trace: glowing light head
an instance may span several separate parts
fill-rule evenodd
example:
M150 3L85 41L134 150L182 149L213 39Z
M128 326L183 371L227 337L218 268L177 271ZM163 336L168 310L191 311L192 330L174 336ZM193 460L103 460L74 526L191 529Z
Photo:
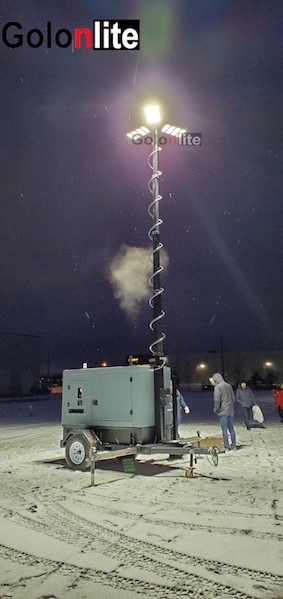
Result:
M144 108L147 122L149 124L155 124L159 123L161 119L160 110L158 105L149 105Z

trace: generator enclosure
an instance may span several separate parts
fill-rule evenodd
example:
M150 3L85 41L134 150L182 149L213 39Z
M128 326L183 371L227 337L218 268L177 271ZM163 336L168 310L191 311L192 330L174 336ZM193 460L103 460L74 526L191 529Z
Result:
M66 370L63 373L62 413L63 439L64 446L69 436L79 430L91 428L103 443L134 445L154 442L155 434L154 370L149 366L126 366L120 367L86 368ZM170 426L173 421L173 407L170 392L171 371L169 367L164 367L164 387L163 394L164 398L166 424Z

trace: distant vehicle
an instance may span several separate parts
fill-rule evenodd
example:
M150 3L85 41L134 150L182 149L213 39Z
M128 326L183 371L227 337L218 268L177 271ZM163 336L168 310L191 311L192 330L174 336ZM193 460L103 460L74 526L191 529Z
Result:
M273 383L263 380L264 381L256 380L258 381L249 380L247 384L254 390L262 390L262 391L266 390L277 389L281 387L281 384L278 382Z
M38 384L31 387L30 392L33 395L46 395L50 394L50 392L49 388L39 383Z
M202 390L205 391L209 391L213 389L213 386L209 383L205 384L202 385Z
M53 385L49 388L49 392L52 394L62 394L62 385Z

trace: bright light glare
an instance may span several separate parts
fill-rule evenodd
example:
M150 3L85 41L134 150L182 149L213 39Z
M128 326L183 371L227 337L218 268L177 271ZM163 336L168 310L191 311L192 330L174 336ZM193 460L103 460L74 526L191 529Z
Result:
M146 106L144 110L145 110L146 119L149 124L152 124L159 123L161 119L159 106L157 105L149 105L151 106Z
M181 130L181 128L179 127L175 127L171 134L171 135L175 136L179 136L178 135Z
M126 134L130 139L137 136L143 136L147 135L150 131L150 130L143 126L131 132Z
M144 128L140 127L142 128L137 128L137 130L136 130L139 135L145 135ZM147 131L148 133L148 130Z
M186 132L186 130L179 127L172 126L168 124L165 124L161 130L161 131L169 135L175 136L178 137L182 135Z
M166 133L171 135L175 128L175 126L170 126Z

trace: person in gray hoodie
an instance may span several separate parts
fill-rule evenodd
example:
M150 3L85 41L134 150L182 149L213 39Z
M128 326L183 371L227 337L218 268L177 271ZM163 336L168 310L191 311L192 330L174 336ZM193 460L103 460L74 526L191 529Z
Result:
M236 401L240 404L243 417L244 423L247 429L250 430L251 426L250 426L253 419L252 406L256 404L252 390L246 385L246 382L242 381L240 385L236 392Z
M214 387L214 412L219 418L221 428L225 451L236 450L236 434L233 423L235 398L233 389L231 385L225 381L221 374L217 372L208 380ZM231 445L229 448L228 431L229 431L231 438Z

